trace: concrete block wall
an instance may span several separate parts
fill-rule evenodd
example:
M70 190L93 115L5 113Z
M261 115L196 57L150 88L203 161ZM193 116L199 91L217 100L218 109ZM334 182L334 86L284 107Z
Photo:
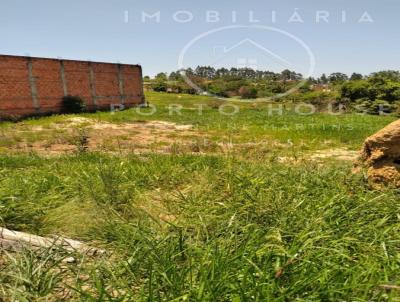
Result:
M103 63L83 61L40 58L0 55L0 116L21 116L61 112L62 106L62 98L66 95L79 96L84 99L89 110L105 110L110 109L111 105L123 105L128 108L145 102L143 91L142 74L141 66L135 65Z

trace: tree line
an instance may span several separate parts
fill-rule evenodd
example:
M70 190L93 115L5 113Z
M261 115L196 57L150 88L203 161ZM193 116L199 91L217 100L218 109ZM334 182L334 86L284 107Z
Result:
M312 77L305 79L302 74L286 69L279 73L270 71L256 70L249 68L214 68L210 66L199 66L193 69L189 68L184 70L176 71L169 73L159 73L152 79L148 77L143 78L151 90L163 92L196 94L204 91L222 97L228 97L248 99L259 98L267 98L284 93L295 87L302 81L303 85L293 93L287 96L285 100L310 102L316 104L335 101L351 106L364 108L371 113L380 112L382 107L386 113L398 110L400 102L400 72L392 70L376 72L366 76L355 72L349 76L343 73L337 72L327 75L323 74L319 77ZM188 84L184 77L188 77L195 86Z

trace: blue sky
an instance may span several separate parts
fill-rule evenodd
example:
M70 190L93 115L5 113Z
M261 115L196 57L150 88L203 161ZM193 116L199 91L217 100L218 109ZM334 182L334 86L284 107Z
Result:
M0 54L25 55L126 63L141 64L145 74L153 75L159 72L176 70L179 66L178 61L181 55L183 66L210 65L231 67L241 63L260 68L277 71L285 66L280 59L291 63L290 68L303 73L310 69L310 57L304 45L311 51L315 60L314 74L338 72L350 73L354 71L365 74L382 69L400 69L400 1L396 0L295 0L248 0L193 1L183 0L116 0L112 1L94 0L37 0L33 1L19 0L2 0L0 6ZM216 52L231 47L247 39L268 50L269 55L251 44L243 45L228 58L216 59ZM148 18L143 22L142 13L150 15L159 14L160 20ZM183 49L200 34L205 34L183 53ZM346 22L342 21L342 11L346 11ZM215 17L207 21L207 12ZM329 13L328 23L322 17ZM320 13L320 22L315 21ZM236 13L236 20L231 17Z

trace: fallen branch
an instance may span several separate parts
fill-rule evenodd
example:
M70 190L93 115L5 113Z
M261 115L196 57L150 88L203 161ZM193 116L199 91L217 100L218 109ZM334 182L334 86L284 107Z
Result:
M106 252L103 250L91 247L81 242L75 240L59 237L55 238L43 237L22 232L12 231L5 228L0 227L0 249L7 250L11 250L18 251L25 248L32 248L34 249L59 247L69 251L82 253L90 256L101 255Z

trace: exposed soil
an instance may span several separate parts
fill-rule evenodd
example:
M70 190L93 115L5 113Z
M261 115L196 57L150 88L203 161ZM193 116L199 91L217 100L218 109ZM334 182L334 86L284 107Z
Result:
M116 153L132 153L136 154L153 153L191 153L195 154L216 153L227 153L244 154L253 158L274 156L279 155L276 159L278 162L291 164L305 160L322 161L326 159L334 159L346 161L354 161L359 153L342 148L323 150L302 154L300 159L287 155L287 151L290 146L274 140L264 140L256 142L233 143L228 141L218 142L211 138L212 132L206 133L194 128L193 125L179 125L171 122L161 121L139 121L127 123L113 123L82 117L73 117L62 121L44 126L29 126L22 124L18 124L10 131L2 133L2 138L9 141L4 148L10 149L15 152L33 152L45 155L58 155L82 151L98 151Z
M15 129L13 131L30 132L39 138L33 142L29 142L29 137L12 146L11 149L22 151L32 151L48 155L73 152L79 150L121 152L132 152L136 153L151 152L169 152L172 144L190 145L193 139L199 135L194 129L192 125L178 125L174 123L162 121L137 122L116 124L79 117L74 117L60 123L56 123L47 128L40 126L31 127L28 131Z
M346 161L352 161L356 160L358 156L358 152L357 151L353 151L341 148L337 148L339 149L323 150L314 152L310 157L311 159L318 160L329 158Z

